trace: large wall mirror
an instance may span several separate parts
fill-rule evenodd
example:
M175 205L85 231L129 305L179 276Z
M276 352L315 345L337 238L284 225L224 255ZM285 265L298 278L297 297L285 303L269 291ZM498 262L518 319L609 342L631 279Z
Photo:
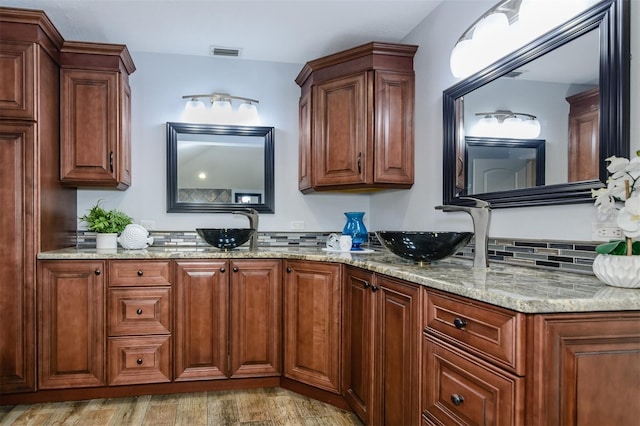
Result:
M461 204L460 197L473 196L490 202L494 208L591 202L591 189L602 187L607 175L604 159L612 155L629 156L629 0L605 0L566 23L443 92L443 110L444 162L443 203L448 204ZM538 138L544 142L544 154L536 170L545 175L527 181L527 185L516 189L483 191L468 184L474 179L469 174L474 168L467 149L476 151L484 138L474 135L474 124L482 118L482 112L506 110L522 112L536 116L542 129ZM483 147L483 154L478 161L486 163L489 150ZM500 140L495 138L488 141L490 145L500 145ZM513 148L516 142L512 141L508 144Z
M166 126L167 136L167 212L209 212L232 211L242 208L252 208L262 213L274 213L274 127L264 127L197 124L168 122Z

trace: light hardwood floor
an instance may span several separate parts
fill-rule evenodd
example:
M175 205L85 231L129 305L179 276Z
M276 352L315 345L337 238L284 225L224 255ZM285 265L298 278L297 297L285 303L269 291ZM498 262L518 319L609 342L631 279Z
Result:
M342 426L362 424L354 414L281 388L262 388L238 391L222 391L105 399L9 406L0 406L0 425L70 425L87 426L110 425L151 425L155 426L230 425L264 426L287 425L335 425Z

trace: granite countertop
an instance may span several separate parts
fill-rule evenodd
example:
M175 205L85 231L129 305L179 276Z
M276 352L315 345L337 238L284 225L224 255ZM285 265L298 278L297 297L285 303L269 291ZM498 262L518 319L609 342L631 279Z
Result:
M625 289L607 286L594 276L565 272L559 272L501 264L493 264L487 269L474 269L470 260L451 258L423 266L405 260L385 250L365 254L347 253L332 253L316 248L267 247L252 252L243 247L225 252L214 248L198 246L152 247L142 250L118 250L110 252L99 252L95 249L79 249L71 248L40 253L37 258L42 260L57 259L79 260L84 259L183 259L230 258L268 258L310 260L343 263L436 289L525 313L593 312L598 311L625 311L640 310L640 289Z

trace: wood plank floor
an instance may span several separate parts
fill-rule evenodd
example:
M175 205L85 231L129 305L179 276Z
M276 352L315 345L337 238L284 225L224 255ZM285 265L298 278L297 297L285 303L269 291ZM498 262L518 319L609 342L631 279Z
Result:
M110 425L151 425L155 426L230 425L265 426L285 425L332 426L363 425L354 414L281 388L263 388L237 391L224 391L131 397L9 406L0 406L0 425L70 425L87 426Z

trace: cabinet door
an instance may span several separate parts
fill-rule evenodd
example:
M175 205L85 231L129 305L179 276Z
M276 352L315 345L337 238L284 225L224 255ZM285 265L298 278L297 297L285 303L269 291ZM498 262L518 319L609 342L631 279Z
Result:
M20 124L0 123L0 180L2 187L0 194L0 203L4 209L0 217L0 228L5 241L0 247L0 393L4 393L35 390L35 297L37 237L38 217L34 210L35 188L33 182L35 173L34 164L34 124Z
M175 293L176 297L175 342L175 381L218 379L225 379L227 370L228 300L227 262L223 260L213 260L209 261L176 261Z
M128 86L120 74L116 72L73 69L62 69L61 74L61 180L66 183L75 185L115 187L119 189L126 189L130 183L129 169L130 165L130 154L124 150L129 148L130 119L124 115L130 113L130 95ZM122 135L127 135L124 141Z
M103 261L65 261L43 261L38 263L38 376L40 389L49 389L100 386L105 385L106 318L105 313L105 288L104 275L105 265Z
M313 87L313 159L314 183L317 187L366 183L372 181L372 170L368 163L372 153L372 123L366 118L372 114L371 106L368 102L371 85L368 72L319 84Z
M378 424L393 425L418 424L420 420L419 396L420 392L420 353L421 331L420 319L421 293L419 286L410 285L387 277L377 275L375 284L377 288L375 313L376 325L374 371L378 372L374 400L379 401L374 408L380 411L374 414Z
M377 71L375 79L375 109L374 178L375 184L403 184L412 185L414 181L414 134L413 123L414 109L414 74Z
M345 272L343 323L343 351L344 395L347 402L358 416L365 424L370 422L370 412L373 405L373 393L374 367L373 363L374 347L374 314L373 307L374 294L371 289L373 280L373 274L357 268L346 267Z
M36 44L27 42L0 41L0 48L0 82L0 114L1 118L35 119L35 56Z
M340 393L340 331L339 324L341 308L340 285L340 265L301 261L286 261L284 309L285 344L284 353L284 370L286 377L335 393Z
M303 192L312 188L312 171L311 132L312 126L311 119L311 92L310 90L301 96L299 103L299 161L298 166L299 184L299 190Z
M535 317L535 343L532 355L534 374L528 375L527 379L532 385L533 395L528 395L527 424L534 425L562 424L567 425L637 425L640 418L640 405L637 400L640 387L640 315L636 313L621 313L608 314L563 314Z
M280 376L281 371L281 323L282 319L281 286L282 275L279 260L232 260L230 264L230 345L230 374L231 378L246 377Z

